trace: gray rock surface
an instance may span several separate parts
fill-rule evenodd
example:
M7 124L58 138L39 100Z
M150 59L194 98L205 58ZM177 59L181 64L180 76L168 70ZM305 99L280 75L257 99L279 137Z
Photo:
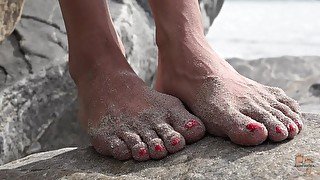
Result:
M151 161L139 163L132 160L124 162L118 161L114 159L100 156L91 148L68 148L42 153L32 155L9 163L0 167L0 179L92 179L320 179L320 115L310 114L305 114L305 129L293 140L280 143L265 142L264 144L254 147L244 147L238 146L222 138L211 137L207 137L197 143L190 145L185 149L178 153L158 161ZM304 163L300 163L298 155L304 160Z
M76 93L74 85L67 71L67 43L66 32L58 2L50 0L26 0L21 19L13 33L1 43L0 50L0 164L16 159L31 153L52 148L66 147L63 145L86 144L85 137L77 135L71 136L72 132L78 132L74 112L76 108L75 101ZM156 59L157 53L154 40L154 26L147 6L142 1L124 0L109 0L113 19L117 30L121 37L126 48L126 55L130 64L141 78L150 84L153 78L156 67ZM205 8L203 13L207 29L214 18L209 16L213 6L214 0L201 1L201 6ZM64 141L59 139L63 133L59 134L55 129L63 127L63 122L70 126L63 131L69 135ZM57 139L52 131L56 132ZM49 138L52 143L48 143ZM70 137L79 137L74 139ZM49 126L50 130L46 131Z
M0 104L0 161L1 163L9 161L40 150L40 147L38 141L50 124L54 123L57 118L61 116L62 112L74 102L76 98L76 91L73 83L66 68L62 66L57 66L36 75L33 75L27 79L20 81L5 89L1 93Z

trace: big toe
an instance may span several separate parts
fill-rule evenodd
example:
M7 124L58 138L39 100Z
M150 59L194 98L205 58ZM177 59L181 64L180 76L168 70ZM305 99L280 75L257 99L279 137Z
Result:
M232 113L232 116L225 121L225 132L227 135L231 140L233 142L240 145L249 146L259 145L260 144L266 140L268 136L268 132L265 126L262 124L243 114L239 112Z

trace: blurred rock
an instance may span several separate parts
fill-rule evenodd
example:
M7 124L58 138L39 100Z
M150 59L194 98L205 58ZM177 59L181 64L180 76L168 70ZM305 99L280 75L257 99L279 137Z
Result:
M0 143L0 164L13 160L34 152L79 144L86 145L87 139L81 135L76 119L75 111L76 107L75 103L76 95L75 87L67 70L68 47L65 28L59 6L58 1L46 0L27 0L25 5L21 20L12 34L1 43L0 48ZM151 84L156 67L156 60L157 52L154 40L154 25L147 5L144 1L122 0L110 0L110 8L117 31L120 35L125 46L127 59L135 71L147 84ZM203 9L203 17L207 23L205 28L208 29L214 18L209 15L215 6L210 4L216 3L216 0L201 1L201 7L207 7ZM3 2L18 2L18 0L5 0L0 3L1 9Z
M320 97L320 83L315 83L317 84L312 84L309 89L309 90L312 94L313 95L317 97Z
M140 163L132 160L123 162L111 158L99 156L91 147L87 148L68 148L42 153L32 155L7 164L0 167L0 179L31 179L35 180L40 179L113 179L320 179L320 152L319 148L320 140L320 115L305 114L305 128L295 139L281 143L266 142L260 146L252 147L242 147L234 144L221 138L207 137L197 143L188 146L183 150L162 160L144 162ZM299 155L302 160L309 160L301 163L298 158Z

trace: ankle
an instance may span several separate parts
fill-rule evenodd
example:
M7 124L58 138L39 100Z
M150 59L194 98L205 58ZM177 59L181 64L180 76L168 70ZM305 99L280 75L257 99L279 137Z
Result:
M166 24L166 26L170 26L170 28L161 27L160 25L157 26L156 33L156 43L160 51L161 50L167 51L167 49L170 49L177 48L182 45L187 45L187 43L201 42L205 42L206 38L204 34L203 29L197 29L186 27L180 28L182 27L176 24L174 25L170 25Z
M69 56L69 71L71 76L77 85L81 82L86 82L91 81L95 74L104 74L106 75L111 74L129 69L130 71L130 68L121 50L115 43L111 44L108 41L103 44L99 44L81 43L84 45L75 46L77 47L72 46L70 47Z

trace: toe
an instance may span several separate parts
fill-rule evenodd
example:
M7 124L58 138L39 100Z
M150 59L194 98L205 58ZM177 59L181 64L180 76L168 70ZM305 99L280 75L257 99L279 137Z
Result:
M296 125L298 127L299 131L298 133L302 130L303 126L302 120L301 116L297 113L296 113L290 109L287 105L284 104L279 102L274 102L276 103L272 103L271 106L276 109L280 111L286 116L292 120Z
M287 96L283 90L279 88L271 87L269 87L270 92L275 95L276 99L280 102L286 105L293 111L294 111L294 112L299 114L300 112L300 107L297 101Z
M288 138L293 138L298 134L299 130L297 126L291 119L286 116L280 111L277 109L273 108L269 106L269 107L264 108L267 110L280 121L286 126L288 133Z
M114 135L113 136L105 137L97 137L92 139L92 144L98 153L109 156L113 156L115 158L119 160L127 160L131 158L131 153L124 141L122 140L118 137Z
M174 153L184 148L185 146L185 140L183 136L179 133L174 130L169 124L163 123L162 124L158 124L155 128L157 134L160 136L164 143L166 148L169 153Z
M169 121L175 131L179 132L184 138L187 144L188 143L189 144L197 141L204 137L205 133L205 127L203 123L196 117L188 112L187 110L183 109L178 112L173 114Z
M266 127L268 131L268 135L269 139L276 142L285 140L288 136L288 132L286 126L269 112L263 108L256 105L254 105L249 109L242 110L242 113L261 123Z
M300 114L301 110L300 111L300 107L297 101L287 96L281 96L277 98L278 101L286 105L294 112L298 114Z
M145 129L140 132L140 135L144 142L148 145L149 153L150 158L155 159L161 159L168 155L166 154L168 153L164 145L164 142L158 136L155 131L146 129Z
M127 131L125 132L120 133L119 137L121 137L127 145L130 150L131 148L131 153L133 158L138 161L145 161L151 158L149 156L149 151L147 146L141 139L139 135L135 133L130 131Z
M225 121L224 122L224 126L225 132L231 140L233 142L240 145L251 146L260 144L266 140L268 135L268 133L266 127L262 124L239 112L235 112L233 113L229 113L232 115Z

